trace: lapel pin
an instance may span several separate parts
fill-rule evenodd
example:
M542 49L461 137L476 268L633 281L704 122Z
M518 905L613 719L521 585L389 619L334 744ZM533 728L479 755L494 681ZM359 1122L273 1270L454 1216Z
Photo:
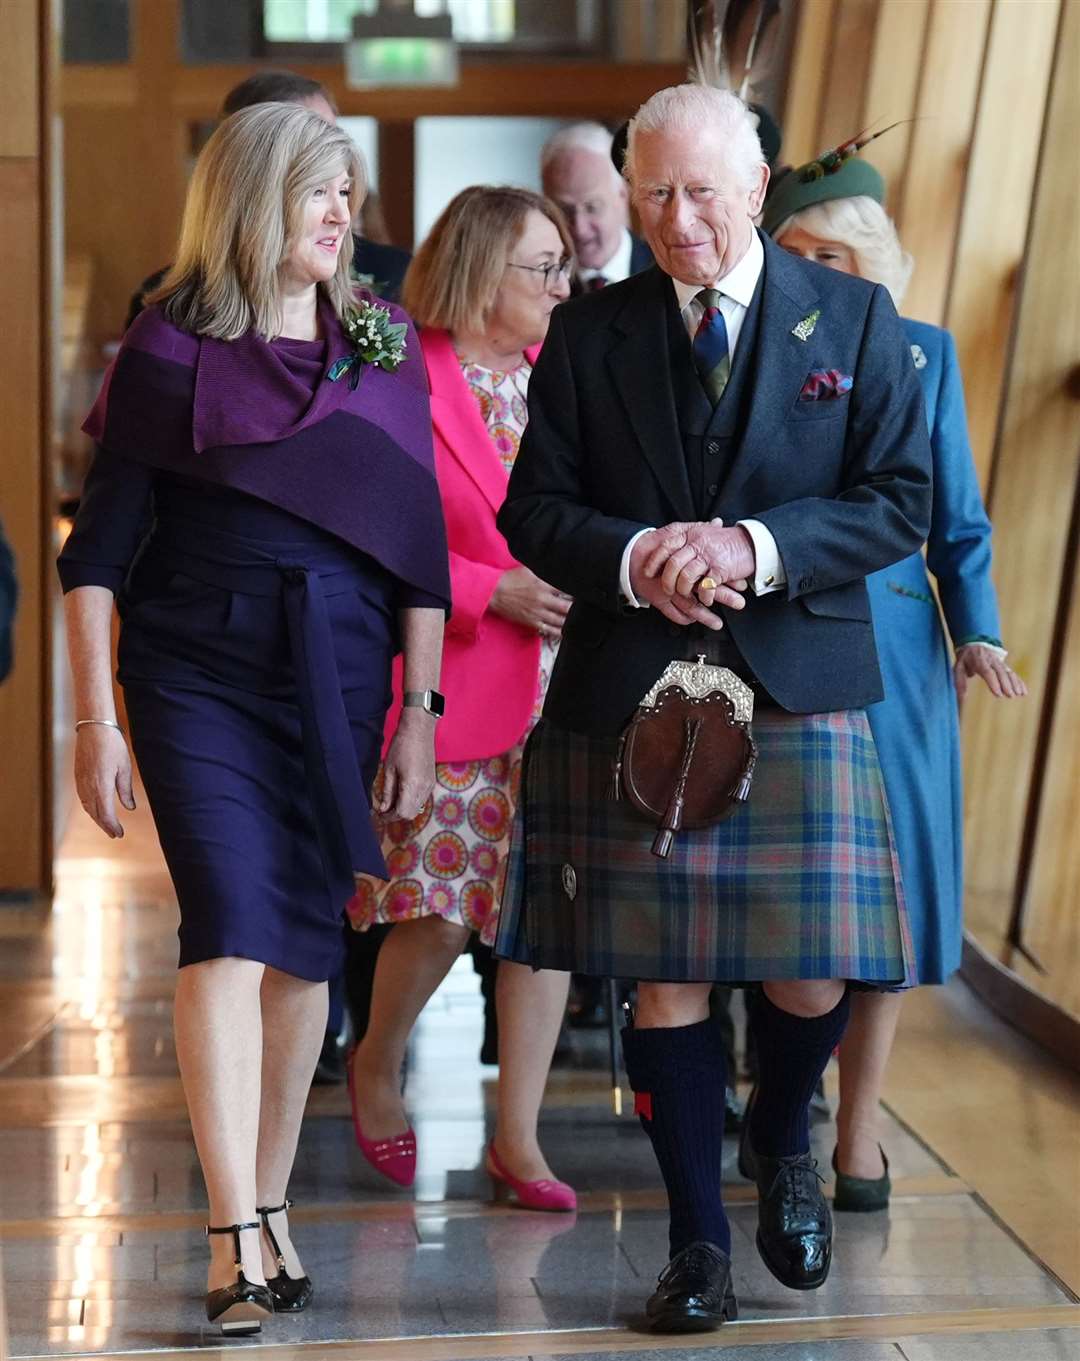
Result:
M914 367L918 370L926 367L928 363L927 355L918 343L914 343L910 346Z
M805 342L813 333L817 322L821 314L819 309L815 309L798 323L792 330L791 334L799 340Z

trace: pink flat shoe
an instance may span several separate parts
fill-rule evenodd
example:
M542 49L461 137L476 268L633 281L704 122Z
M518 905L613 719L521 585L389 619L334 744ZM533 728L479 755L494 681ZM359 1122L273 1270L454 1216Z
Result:
M522 1208L542 1211L567 1213L577 1211L577 1195L571 1186L558 1180L544 1179L528 1182L518 1180L509 1173L499 1159L492 1141L488 1146L485 1159L486 1169L494 1184L495 1199L505 1199L511 1191Z
M364 1135L359 1118L351 1055L347 1065L347 1075L355 1137L358 1148L369 1164L378 1172L397 1185L408 1188L414 1184L416 1170L416 1135L410 1126L405 1133L380 1140L370 1140Z

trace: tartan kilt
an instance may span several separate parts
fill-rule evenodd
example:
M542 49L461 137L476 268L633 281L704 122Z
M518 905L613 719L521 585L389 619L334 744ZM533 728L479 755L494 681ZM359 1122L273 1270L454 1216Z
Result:
M769 708L755 715L753 729L759 752L750 801L730 818L707 829L679 832L669 860L651 854L655 828L624 799L610 797L616 740L575 734L541 719L526 748L521 793L511 843L495 953L538 968L640 980L748 982L840 978L886 988L909 985L914 979L913 956L887 802L869 721L861 709L803 716Z

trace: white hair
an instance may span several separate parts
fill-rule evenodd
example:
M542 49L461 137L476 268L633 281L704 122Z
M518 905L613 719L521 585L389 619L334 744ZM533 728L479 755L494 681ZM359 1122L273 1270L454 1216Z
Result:
M757 120L744 102L731 92L713 87L689 83L659 90L643 104L630 122L624 172L633 185L635 178L635 146L638 135L672 131L694 131L714 134L722 141L728 163L748 190L757 186L761 166L766 163L756 129Z
M825 201L798 211L782 223L772 234L779 244L787 231L797 226L813 236L845 245L852 251L860 276L887 288L898 311L914 269L914 258L902 248L895 226L883 207L872 197L861 195Z
M610 165L613 177L621 185L622 179L612 160L613 134L598 122L582 121L559 128L544 144L540 154L541 178L545 177L552 164L561 156L569 151L584 150L599 155Z

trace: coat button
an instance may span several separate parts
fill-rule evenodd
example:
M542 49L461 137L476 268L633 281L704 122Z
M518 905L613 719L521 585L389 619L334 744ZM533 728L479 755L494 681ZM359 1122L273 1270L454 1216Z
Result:
M720 454L720 443L714 439L707 440L706 447L707 453L714 456Z
M718 491L718 484L714 483L709 485L707 489L710 496L715 496Z

